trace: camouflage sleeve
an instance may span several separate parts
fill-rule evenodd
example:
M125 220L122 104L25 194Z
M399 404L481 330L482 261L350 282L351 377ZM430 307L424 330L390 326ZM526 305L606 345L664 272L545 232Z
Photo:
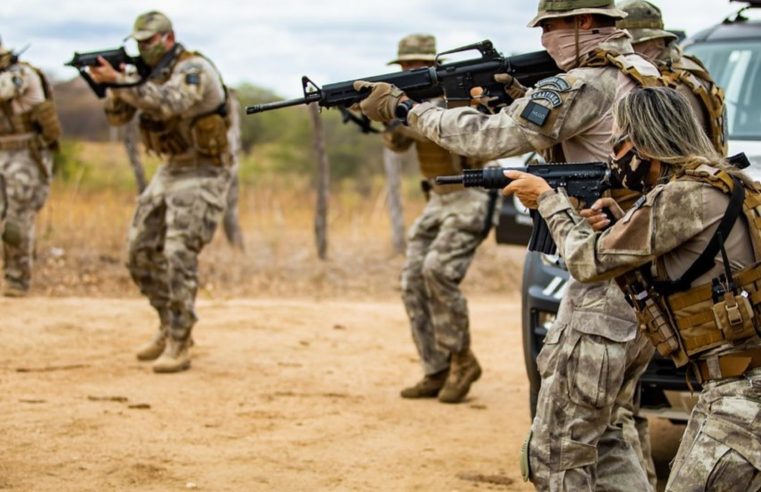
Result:
M609 279L647 263L673 250L705 230L702 211L703 197L699 183L679 181L656 187L627 212L625 216L611 227L602 232L595 232L574 208L564 191L544 193L539 199L539 212L545 219L572 276L583 283Z
M531 151L542 151L583 132L599 117L598 104L589 105L599 99L597 87L569 74L543 80L546 85L538 85L508 107L493 115L484 114L472 108L460 108L445 110L426 103L415 106L408 116L410 126L438 144L454 153L488 160L522 154Z
M105 102L104 109L108 124L112 126L121 126L132 120L136 112L136 108L120 98L113 95L109 92Z
M169 118L186 112L203 100L203 95L206 87L210 82L209 78L217 76L206 61L199 57L194 57L179 63L168 81L162 85L149 81L135 87L115 89L114 93L120 98L138 109L160 114L164 118Z

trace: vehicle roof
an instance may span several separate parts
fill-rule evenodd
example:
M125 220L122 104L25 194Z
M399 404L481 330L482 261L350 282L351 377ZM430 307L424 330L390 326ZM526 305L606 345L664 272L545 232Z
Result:
M761 39L761 19L759 19L757 14L761 12L761 2L754 1L753 6L742 10L732 17L727 18L721 23L701 31L695 34L689 38L688 44L697 43L749 40ZM744 13L751 13L756 14L750 18Z

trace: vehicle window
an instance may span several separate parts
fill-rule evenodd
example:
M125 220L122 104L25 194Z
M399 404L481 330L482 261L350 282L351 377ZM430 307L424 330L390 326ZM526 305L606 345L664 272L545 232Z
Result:
M729 138L739 140L761 140L761 41L747 41L743 42L695 44L687 47L685 51L698 57L707 67L718 84L726 91L727 118Z

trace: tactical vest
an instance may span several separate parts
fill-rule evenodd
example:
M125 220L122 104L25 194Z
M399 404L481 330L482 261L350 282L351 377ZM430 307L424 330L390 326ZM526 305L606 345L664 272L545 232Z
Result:
M678 368L693 362L699 380L738 376L750 367L761 365L761 349L743 354L732 354L724 357L704 358L706 352L729 343L739 344L761 335L761 187L747 188L738 180L727 173L708 166L702 166L676 176L705 183L731 196L729 208L707 248L681 278L675 281L668 279L662 259L625 274L616 279L630 304L635 308L640 325L646 335L662 356L672 358ZM721 275L702 285L692 286L692 282L712 268L716 254L723 253L723 241L739 218L744 216L751 238L755 263L739 271Z
M223 83L224 99L220 106L209 112L195 116L190 122L188 128L182 129L183 119L178 114L166 120L155 119L142 111L139 118L139 127L142 141L148 151L161 155L181 155L192 149L199 155L210 159L215 163L219 165L225 164L225 158L229 149L229 143L227 139L227 131L231 125L230 110L230 99L227 88ZM166 65L157 67L150 79L158 84L163 84L168 81L177 64L185 60L195 57L202 57L211 63L208 59L198 52L194 51L189 51L179 48L179 53L172 57Z
M688 60L695 63L696 67L686 67L671 63L662 64L660 68L663 79L668 86L674 88L680 85L684 85L696 96L702 107L707 127L706 129L708 136L715 148L722 156L726 156L728 151L727 142L725 103L725 95L723 90L714 82L705 66L695 57L688 55L682 55Z
M464 169L474 169L483 167L483 163L477 160L457 155L450 152L431 141L427 140L425 141L416 141L416 148L421 174L433 185L432 189L439 193L444 193L463 189L462 185L437 185L433 184L433 179L437 176L443 176L457 174L461 174Z
M11 101L0 102L1 115L5 118L5 124L0 125L0 137L34 133L40 136L42 147L56 149L61 135L61 127L54 102L52 89L46 76L41 70L25 62L18 62L18 64L27 67L35 72L41 82L44 95L44 101L36 105L29 110L22 113L14 113ZM20 150L38 144L36 140L19 140L7 139L0 143L0 150Z
M582 60L581 67L596 67L613 66L619 69L619 71L631 79L638 87L651 87L664 86L665 82L661 77L642 74L634 63L624 55L613 50L607 49L598 49L588 54L586 59Z

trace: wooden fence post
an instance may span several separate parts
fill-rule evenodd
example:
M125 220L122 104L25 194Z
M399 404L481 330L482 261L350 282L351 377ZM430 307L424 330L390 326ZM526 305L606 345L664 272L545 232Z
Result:
M318 167L317 190L317 198L314 227L318 257L322 260L326 260L327 254L328 243L327 236L327 226L328 204L330 177L330 169L329 162L325 146L325 134L320 114L319 106L315 103L309 104L309 110L314 130L313 145Z

